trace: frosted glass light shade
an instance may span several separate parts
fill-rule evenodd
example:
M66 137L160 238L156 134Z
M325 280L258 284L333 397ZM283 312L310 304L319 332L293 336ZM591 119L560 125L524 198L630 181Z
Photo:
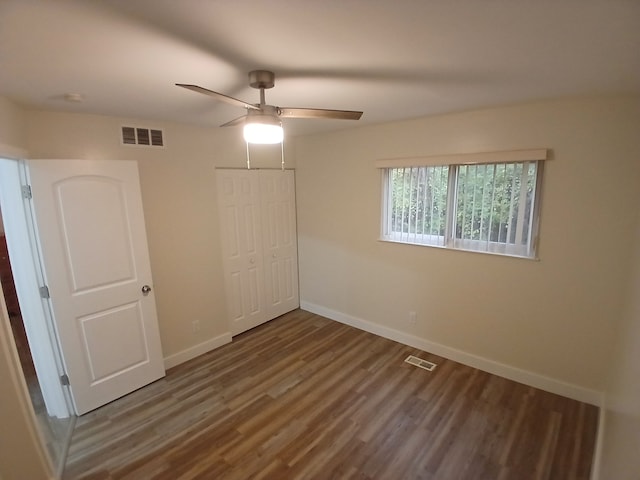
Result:
M282 126L268 123L248 123L244 125L243 134L244 138L247 143L262 144L272 144L281 143L283 140L283 130Z

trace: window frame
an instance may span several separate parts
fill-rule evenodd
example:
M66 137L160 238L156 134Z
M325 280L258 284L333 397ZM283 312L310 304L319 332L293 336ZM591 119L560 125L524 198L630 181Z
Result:
M376 167L381 169L382 193L381 202L380 241L464 251L536 260L539 260L538 254L542 181L545 161L547 157L547 149L533 149L527 150L496 152L487 152L475 154L442 155L416 158L376 160ZM504 242L492 242L488 240L475 240L488 247L484 249L465 248L465 239L456 239L457 210L457 193L460 167L474 165L497 165L505 163L534 163L536 167L535 184L531 206L531 220L529 226L528 242L524 245ZM447 192L446 196L444 237L440 244L411 241L409 232L406 239L394 237L391 233L391 198L391 170L397 168L444 167L448 167ZM467 246L474 240L466 239Z

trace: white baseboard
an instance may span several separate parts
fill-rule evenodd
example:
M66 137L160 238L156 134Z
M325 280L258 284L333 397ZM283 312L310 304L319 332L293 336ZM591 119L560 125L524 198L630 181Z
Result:
M602 406L602 393L519 368L511 366L421 338L398 330L387 327L315 304L301 300L300 307L305 310L368 332L457 362L477 369L556 394L600 407Z
M164 358L165 369L171 368L224 345L232 341L232 337L230 331L189 348L168 356Z

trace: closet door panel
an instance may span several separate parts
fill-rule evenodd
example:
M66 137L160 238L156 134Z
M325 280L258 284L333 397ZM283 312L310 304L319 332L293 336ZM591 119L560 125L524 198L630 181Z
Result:
M218 196L223 248L223 262L228 315L230 320L230 330L234 336L269 320L263 299L264 295L262 239L259 202L260 190L258 179L249 171L227 170L217 170Z
M294 172L289 170L285 171L259 171L260 177L264 255L266 272L265 281L267 308L270 318L274 318L299 307L297 255L297 246Z

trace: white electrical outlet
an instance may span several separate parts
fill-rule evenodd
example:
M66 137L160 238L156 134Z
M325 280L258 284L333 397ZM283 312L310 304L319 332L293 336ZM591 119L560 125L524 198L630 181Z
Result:
M417 313L414 311L410 311L409 314L409 320L408 320L411 325L415 325L417 320Z
M196 333L200 331L200 321L198 320L193 320L192 323L192 333Z

